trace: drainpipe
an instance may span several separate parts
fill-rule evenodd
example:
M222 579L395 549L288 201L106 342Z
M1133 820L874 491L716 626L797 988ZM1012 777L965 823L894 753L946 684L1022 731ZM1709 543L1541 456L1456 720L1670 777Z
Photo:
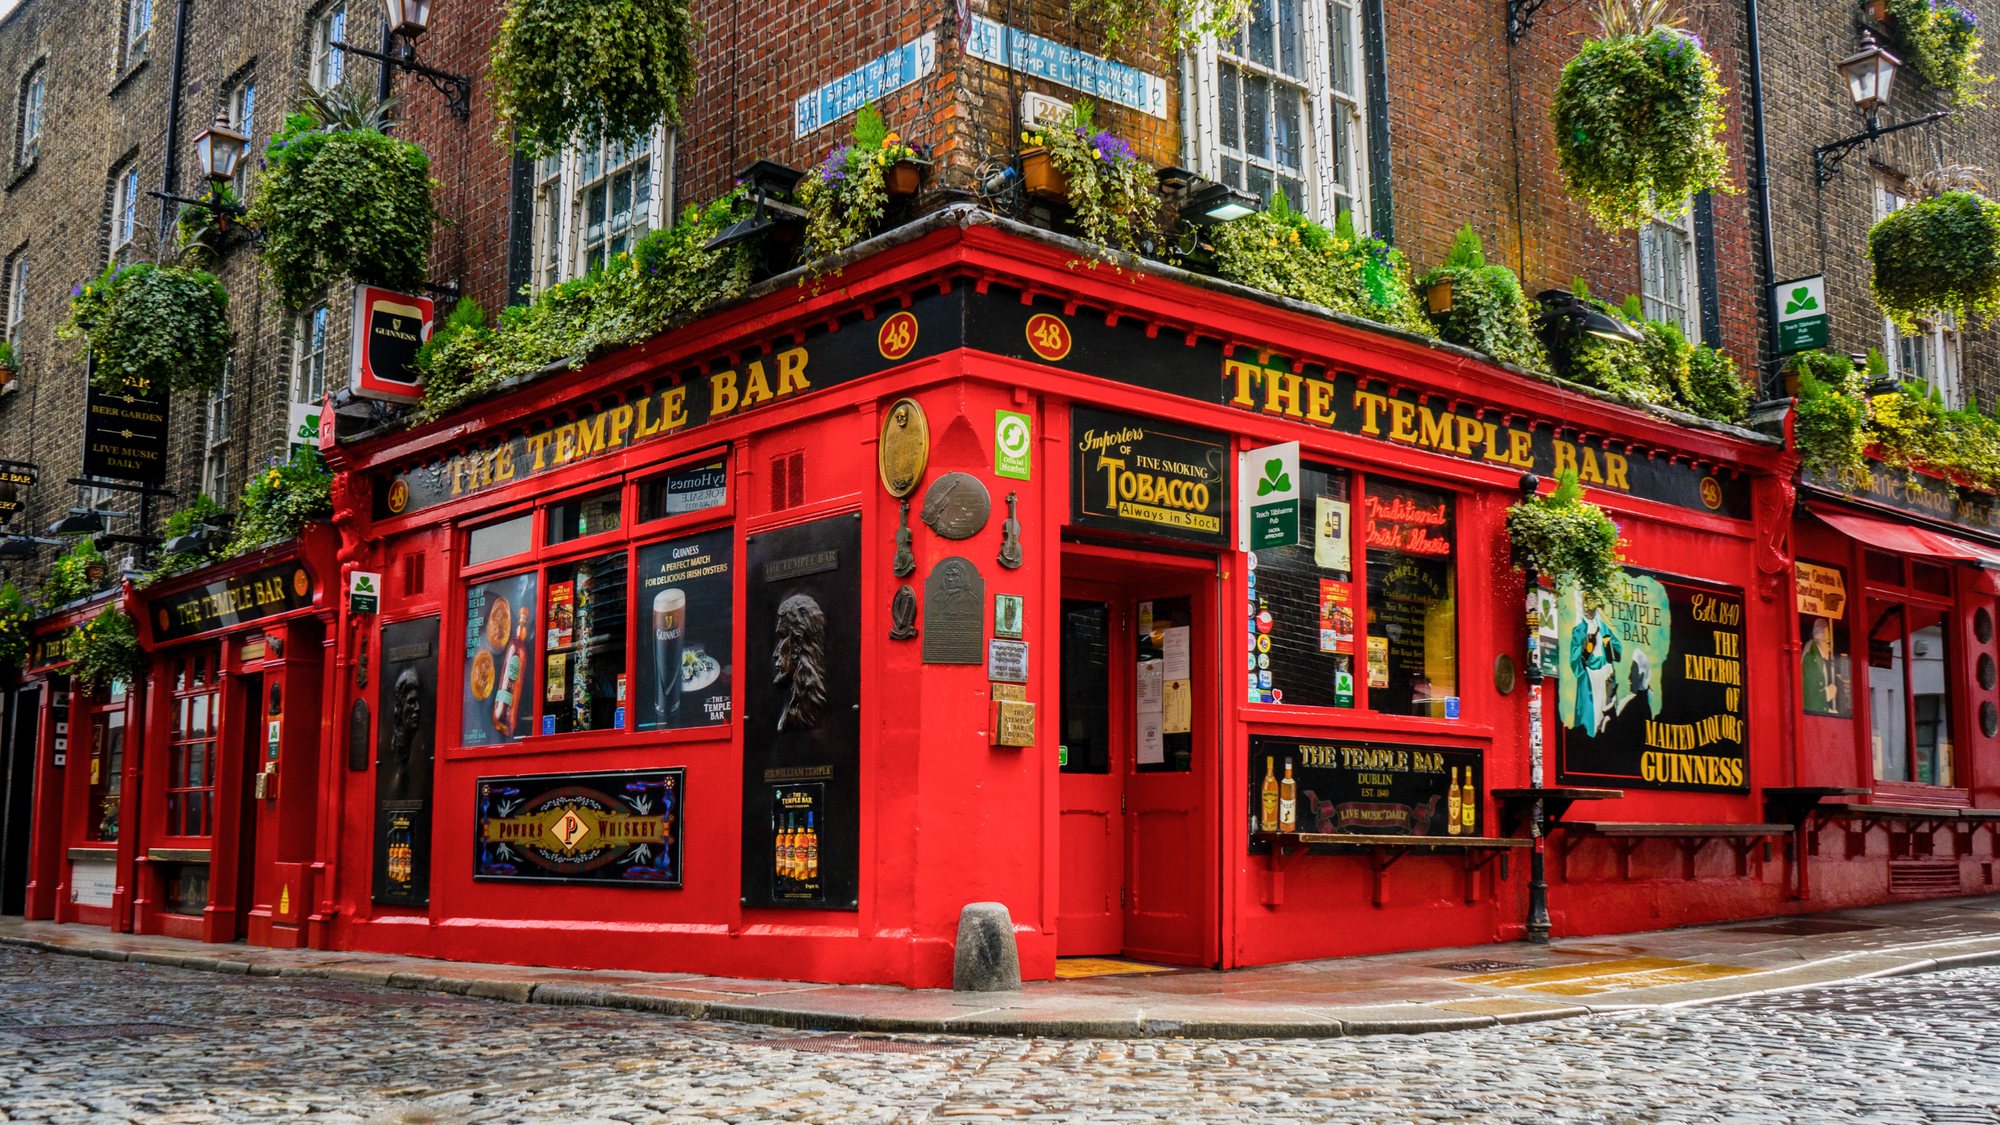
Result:
M176 17L174 47L171 66L162 193L168 197L179 193L179 152L182 97L188 23L193 0L180 0ZM177 204L169 199L161 199L160 238L164 239L175 221ZM149 513L150 493L142 497L142 509ZM141 534L146 534L148 519L142 516Z
M1764 328L1764 356L1758 366L1761 397L1778 397L1769 393L1778 353L1777 328L1770 302L1775 283L1774 238L1763 94L1758 5L1757 0L1745 0L1754 162L1753 182L1756 189L1761 220L1759 305Z

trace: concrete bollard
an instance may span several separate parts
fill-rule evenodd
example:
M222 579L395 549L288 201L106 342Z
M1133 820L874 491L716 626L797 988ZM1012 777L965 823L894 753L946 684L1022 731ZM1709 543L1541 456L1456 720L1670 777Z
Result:
M969 903L962 910L954 957L953 990L958 991L989 992L1018 990L1022 987L1017 946L1008 908L1000 902Z

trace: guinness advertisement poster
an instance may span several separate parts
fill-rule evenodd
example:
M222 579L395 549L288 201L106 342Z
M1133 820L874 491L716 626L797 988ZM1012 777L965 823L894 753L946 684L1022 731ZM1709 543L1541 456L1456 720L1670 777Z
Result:
M467 746L502 744L532 734L536 705L535 624L537 611L537 573L530 572L467 587L461 709L461 740Z
M1232 465L1227 435L1158 422L1152 419L1079 407L1072 408L1072 521L1073 525L1222 546L1229 545L1227 468Z
M1263 823L1262 797L1268 776L1281 786L1289 768L1294 786L1297 833L1463 837L1480 836L1484 827L1480 813L1483 776L1480 751L1472 749L1365 742L1320 741L1252 735L1251 746L1249 809L1253 854L1269 847L1254 840Z
M428 298L362 285L355 288L350 339L364 342L351 351L350 389L354 397L401 403L416 403L422 396L422 376L412 367L416 354L431 333L435 304Z
M1608 599L1568 587L1557 594L1558 769L1560 784L1723 792L1748 792L1742 589L1626 567Z
M476 785L474 879L679 888L683 880L681 858L685 770L674 769L480 778Z
M294 561L157 598L152 603L150 624L155 642L175 640L245 623L308 606L312 602L313 584L305 567Z
M750 536L745 564L744 774L742 792L742 902L746 905L856 910L858 883L861 522L850 513Z
M169 394L163 389L151 395L142 388L130 388L116 395L100 391L86 376L85 421L83 468L84 475L153 484L166 480L166 457L168 445Z
M639 639L635 701L630 702L640 730L712 726L728 722L732 713L733 528L726 528L642 547L637 554Z
M384 625L381 635L381 663L375 683L377 723L373 876L373 901L378 904L419 907L427 905L431 855L432 796L436 716L439 621L436 615Z

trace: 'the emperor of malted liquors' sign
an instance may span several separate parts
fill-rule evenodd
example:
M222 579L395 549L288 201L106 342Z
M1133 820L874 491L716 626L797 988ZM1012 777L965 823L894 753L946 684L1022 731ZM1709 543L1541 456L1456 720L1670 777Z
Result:
M356 287L353 300L352 339L361 343L353 348L350 369L350 390L354 397L401 403L416 403L422 396L421 378L414 366L415 355L430 335L435 309L431 299L363 285Z
M1072 411L1072 523L1078 526L1227 546L1225 519L1228 508L1228 438L1220 433L1160 423L1152 419L1076 407Z

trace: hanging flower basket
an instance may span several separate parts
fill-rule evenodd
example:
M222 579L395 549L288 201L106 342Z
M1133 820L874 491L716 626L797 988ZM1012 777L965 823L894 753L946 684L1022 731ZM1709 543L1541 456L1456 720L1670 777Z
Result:
M1576 469L1566 469L1557 475L1557 486L1551 494L1523 500L1507 509L1506 525L1516 567L1532 571L1551 581L1558 590L1572 584L1601 596L1608 595L1619 572L1620 529L1601 508L1584 500Z
M1982 28L1976 14L1952 0L1878 0L1869 6L1868 17L1891 34L1908 73L1962 105L1980 105L1978 87L1992 81L1992 76L1980 73L1978 64L1983 46Z
M852 134L799 180L795 201L806 211L806 256L809 261L834 254L876 233L888 203L914 195L920 183L918 151L889 129L878 110L870 103L859 108Z
M1054 164L1046 147L1034 147L1021 152L1021 160L1024 190L1031 196L1050 202L1066 202L1068 197L1068 179Z
M605 141L614 145L643 144L657 125L678 123L682 103L695 95L696 63L693 45L700 34L686 0L512 0L492 53L493 99L502 141L514 143L524 155L543 157L578 148L593 149Z
M1431 282L1426 288L1427 311L1436 317L1452 312L1453 307L1454 283L1450 277Z
M913 159L905 159L897 161L886 169L884 175L884 191L891 202L899 202L915 195L921 187L930 163Z
M91 360L91 380L101 392L153 394L166 391L187 395L203 395L218 386L236 338L227 316L228 291L213 274L194 269L139 263L108 267L99 277L72 290L69 317L57 332L64 339L85 339Z
M1023 136L1023 185L1036 196L1062 186L1062 199L1070 205L1072 219L1081 237L1090 242L1136 252L1141 232L1149 227L1161 201L1154 191L1156 180L1153 168L1142 160L1126 141L1107 130L1094 129L1095 105L1080 98L1065 117L1044 122ZM1035 167L1045 161L1046 168Z
M1872 287L1876 303L1905 331L1914 330L1916 320L1940 313L1955 315L1967 328L1975 315L1983 322L2000 312L2000 204L1971 191L1953 190L1898 208L1876 223L1869 233L1869 255L1873 263Z
M87 689L105 688L114 683L133 685L144 672L145 658L138 642L135 623L129 615L117 609L107 608L95 617L78 626L71 634L69 648L73 656L71 677Z

